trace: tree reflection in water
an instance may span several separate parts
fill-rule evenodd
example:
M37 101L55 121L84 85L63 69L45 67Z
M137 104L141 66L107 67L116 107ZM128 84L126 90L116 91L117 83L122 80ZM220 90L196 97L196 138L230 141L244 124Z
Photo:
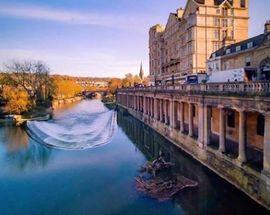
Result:
M9 125L7 125L0 128L0 139L1 149L4 153L4 159L8 159L9 163L12 163L12 165L21 170L23 170L26 168L35 168L44 167L48 162L50 158L51 150L34 142L21 127L16 127Z
M198 181L200 187L196 188L183 190L177 195L174 201L177 205L181 205L185 212L189 214L242 214L246 212L249 213L258 213L258 205L251 200L231 185L217 176L186 154L172 144L152 129L134 118L129 116L125 116L119 112L117 116L117 123L136 146L145 156L147 160L153 160L161 153L165 160L175 163L175 165L172 170L173 172L184 176L193 180ZM265 212L263 208L261 212Z

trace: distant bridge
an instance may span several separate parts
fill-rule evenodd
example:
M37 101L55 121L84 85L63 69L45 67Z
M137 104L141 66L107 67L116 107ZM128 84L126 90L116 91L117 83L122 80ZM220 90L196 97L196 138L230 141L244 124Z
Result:
M86 97L87 98L100 98L105 95L110 91L106 90L92 90L90 91L82 91L82 95Z

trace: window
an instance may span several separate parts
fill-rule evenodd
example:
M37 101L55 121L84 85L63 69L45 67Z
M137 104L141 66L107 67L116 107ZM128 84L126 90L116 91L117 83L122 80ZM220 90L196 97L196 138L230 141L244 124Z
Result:
M229 110L227 114L227 126L233 128L235 128L235 112L233 110Z
M241 0L240 5L241 8L245 8L246 6L246 0Z
M220 36L220 34L219 30L215 30L214 33L214 38L219 40Z
M236 46L236 51L238 51L236 52L241 51L241 46Z
M246 67L247 66L251 66L251 58L250 57L246 57L245 62Z
M231 52L230 48L226 50L226 54L230 54Z
M223 27L228 27L228 20L227 19L223 19L222 22Z
M216 11L217 14L220 14L220 10L219 7Z
M253 47L253 42L249 42L247 45L247 47L248 49Z
M259 114L257 118L257 135L264 136L265 121L265 119L263 115L261 114Z
M226 8L222 8L222 14L223 16L227 16L228 14L228 9Z
M214 20L214 26L220 26L220 19L215 17Z

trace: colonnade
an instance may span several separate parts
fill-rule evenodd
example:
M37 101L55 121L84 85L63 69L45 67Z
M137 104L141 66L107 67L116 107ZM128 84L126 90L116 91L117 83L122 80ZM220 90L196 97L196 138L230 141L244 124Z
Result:
M118 103L127 107L135 111L141 112L143 116L151 118L156 122L162 123L170 129L188 136L193 139L197 140L198 146L202 148L207 148L211 143L211 136L212 118L211 114L212 106L207 104L192 102L188 102L185 100L181 100L158 97L144 95L140 95L118 94ZM238 113L239 118L238 121L239 130L238 139L238 156L237 160L241 163L247 163L247 111L244 109L235 109ZM218 108L219 112L218 122L219 128L218 137L219 141L218 148L218 152L226 154L226 136L228 135L226 131L227 121L227 108L221 105L219 105L214 108ZM263 158L263 170L270 173L270 115L265 113L265 118ZM197 135L195 135L194 131L195 123L198 129ZM194 122L194 117L196 114L196 122ZM188 110L184 109L188 108Z

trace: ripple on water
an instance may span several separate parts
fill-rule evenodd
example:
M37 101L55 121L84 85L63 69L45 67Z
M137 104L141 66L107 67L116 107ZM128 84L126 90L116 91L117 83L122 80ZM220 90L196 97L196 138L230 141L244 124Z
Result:
M80 110L81 106L79 104L78 111L74 113L74 111L65 113L57 117L53 120L47 121L27 121L27 128L30 136L39 142L48 146L61 149L70 150L79 150L91 148L101 146L106 144L110 142L115 132L116 128L116 113L103 107L96 109L96 107L90 107L85 111ZM94 110L100 110L98 111L92 111ZM80 104L83 105L84 103Z

